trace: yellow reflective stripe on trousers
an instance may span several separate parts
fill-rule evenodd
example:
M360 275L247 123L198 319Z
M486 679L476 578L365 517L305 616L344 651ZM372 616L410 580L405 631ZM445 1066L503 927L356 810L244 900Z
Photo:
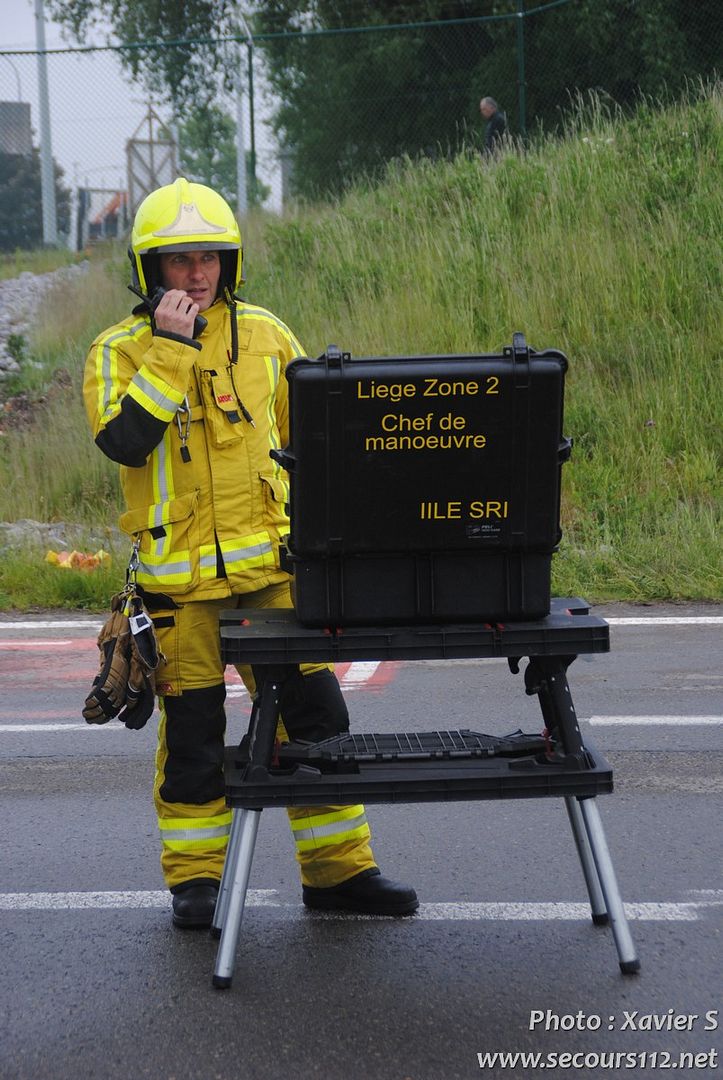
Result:
M231 822L231 810L221 815L204 818L158 818L158 824L164 849L176 851L185 851L201 849L216 849L224 847L227 843Z
M370 831L363 805L356 805L342 808L332 812L292 820L290 824L295 841L297 851L302 852L325 846L337 844L353 839L370 837Z
M170 422L174 417L185 395L169 385L152 372L149 367L143 365L129 383L127 391L128 395L153 416L166 422Z
M260 567L273 564L273 549L268 533L264 532L235 539L220 541L224 564L227 572L236 572L255 567Z

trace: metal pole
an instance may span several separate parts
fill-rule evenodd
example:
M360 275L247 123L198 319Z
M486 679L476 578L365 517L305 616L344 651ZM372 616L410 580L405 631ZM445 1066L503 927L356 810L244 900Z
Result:
M47 69L47 61L45 49L45 36L43 0L35 0L36 38L38 66L40 121L40 144L43 239L44 245L57 246L58 242L54 171L53 166Z
M249 172L252 190L252 198L254 198L256 191L256 155L255 132L254 95L253 62L253 42L250 37L247 41L249 86L249 113L250 135L250 151Z
M525 0L517 0L517 48L518 88L518 110L520 134L524 137L526 133L526 97L525 64L524 22L525 16Z
M239 49L239 74L237 94L237 160L236 164L237 172L237 216L240 219L247 214L248 205L244 129L243 110L243 90L241 54Z
M244 131L243 127L242 72L241 52L239 49L239 79L237 113L237 164L238 218L247 213L248 207L248 191ZM251 159L251 177L255 180L255 147L253 81L252 60L253 38L249 25L242 11L237 13L247 45L249 68L249 97L250 119Z
M149 162L149 167L150 189L152 190L160 186L156 177L155 168L154 142L153 121L153 112L149 104L147 113L148 123Z

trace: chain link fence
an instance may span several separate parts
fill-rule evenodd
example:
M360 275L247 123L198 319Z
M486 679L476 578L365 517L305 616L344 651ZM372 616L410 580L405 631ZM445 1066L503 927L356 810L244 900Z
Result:
M262 28L246 39L27 52L0 52L0 252L58 241L78 250L97 239L127 235L129 221L143 194L180 173L221 190L241 216L254 204L278 213L294 199L333 196L360 178L379 176L389 161L402 156L435 158L482 150L485 122L478 106L483 95L496 99L511 137L525 140L562 129L566 109L591 90L612 107L632 108L641 92L664 101L677 95L688 82L712 77L721 52L723 6L710 0L559 0L526 9L524 0L507 0L500 15L398 25L309 30L288 34ZM47 235L47 190L50 161L55 178L55 235ZM43 125L43 68L49 109Z

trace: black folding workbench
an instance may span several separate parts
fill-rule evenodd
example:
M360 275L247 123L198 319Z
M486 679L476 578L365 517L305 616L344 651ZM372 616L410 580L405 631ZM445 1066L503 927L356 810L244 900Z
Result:
M230 986L261 810L268 807L420 802L563 796L589 895L593 923L611 925L622 973L634 973L639 967L595 799L613 789L612 769L596 748L581 736L567 679L567 669L578 654L609 651L609 628L580 598L554 599L548 617L526 622L443 625L349 627L338 631L301 626L290 610L227 611L221 618L222 658L228 664L252 664L258 687L247 734L239 745L226 751L226 794L233 811L230 839L212 931L220 939L213 984L221 988ZM524 674L525 693L538 696L544 722L543 734L514 733L502 738L464 729L376 734L356 732L315 744L275 744L279 707L279 688L290 666L302 663L476 658L507 657L512 673L519 673L521 659L527 658Z

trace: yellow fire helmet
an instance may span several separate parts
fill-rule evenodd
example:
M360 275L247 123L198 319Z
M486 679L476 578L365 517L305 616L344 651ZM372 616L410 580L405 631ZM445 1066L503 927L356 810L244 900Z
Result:
M219 252L221 260L220 296L227 287L233 294L243 283L243 253L241 233L233 212L224 198L207 186L178 178L171 184L158 188L145 198L136 212L131 237L131 246L128 253L132 269L132 285L149 296L161 283L159 256L161 252L196 250L214 250Z

